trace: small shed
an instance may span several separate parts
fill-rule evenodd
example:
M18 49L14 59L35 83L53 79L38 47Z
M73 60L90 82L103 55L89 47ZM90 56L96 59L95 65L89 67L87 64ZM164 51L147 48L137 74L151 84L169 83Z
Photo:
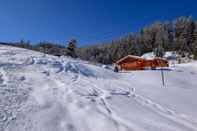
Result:
M147 60L138 56L131 55L127 55L129 56L126 56L122 58L115 63L115 68L119 70L143 70L147 68L156 69L154 68L161 67L168 67L168 61L161 58L158 58L158 57L151 60Z

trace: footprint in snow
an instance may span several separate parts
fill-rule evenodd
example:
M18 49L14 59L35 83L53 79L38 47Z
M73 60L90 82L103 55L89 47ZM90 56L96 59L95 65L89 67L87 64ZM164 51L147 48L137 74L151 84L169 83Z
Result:
M173 111L169 110L165 111L170 115L174 115L175 113Z
M76 130L73 124L67 124L67 127L68 131L76 131Z
M178 70L175 72L184 72L182 70Z
M196 75L197 73L192 71L193 72L189 72L191 73L189 74Z
M0 74L0 84L3 84L4 81L3 76L4 75Z
M6 78L3 77L5 77L3 73L0 72L0 86L2 87L6 86L7 81Z
M34 57L29 57L31 58L27 58L25 62L22 64L27 65L31 65L35 64L35 62Z
M50 73L47 71L46 71L41 72L47 76L50 76Z
M7 122L7 115L5 111L0 109L0 123L5 123L6 120Z
M25 76L22 76L18 78L19 81L23 81L26 80Z
M82 109L86 107L86 106L83 102L79 101L76 102L78 103L76 103L78 108Z
M71 96L67 96L67 102L69 103L73 103L74 101L72 97Z

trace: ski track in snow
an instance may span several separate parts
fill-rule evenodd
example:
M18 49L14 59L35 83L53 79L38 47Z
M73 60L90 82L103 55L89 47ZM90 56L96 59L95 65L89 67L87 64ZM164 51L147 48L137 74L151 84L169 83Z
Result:
M81 131L95 130L96 131L103 130L124 131L143 131L150 130L136 124L123 117L111 107L110 102L115 97L121 96L134 101L140 104L142 108L145 107L155 112L155 114L171 121L180 125L189 131L193 131L197 130L197 119L185 114L180 114L159 104L148 98L135 92L136 88L130 86L128 82L122 80L122 84L116 85L117 78L112 78L116 75L104 78L102 74L98 74L103 70L99 67L93 67L82 61L77 61L63 57L59 58L32 52L22 49L6 47L0 47L0 67L0 131L26 131L24 130L33 131L52 131L56 130ZM98 68L98 72L94 73L91 71L95 68ZM128 87L118 87L126 85ZM175 126L172 130L176 129ZM91 125L93 124L99 124L97 125ZM192 72L193 75L196 74Z

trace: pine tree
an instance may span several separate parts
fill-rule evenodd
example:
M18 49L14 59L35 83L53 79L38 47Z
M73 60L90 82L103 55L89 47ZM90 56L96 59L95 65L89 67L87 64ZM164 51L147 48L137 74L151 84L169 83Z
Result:
M192 46L194 57L194 59L197 59L197 21L195 24L195 29L193 35L193 41L194 39Z
M75 39L71 39L68 44L67 46L67 50L66 55L72 57L73 58L77 58L76 49L77 40Z
M187 52L191 54L192 52L191 43L192 45L193 37L192 38L195 27L194 29L194 23L191 17L181 17L177 18L177 19L175 23L175 28L176 34L175 32L176 42L177 46L179 51L180 52L182 53Z

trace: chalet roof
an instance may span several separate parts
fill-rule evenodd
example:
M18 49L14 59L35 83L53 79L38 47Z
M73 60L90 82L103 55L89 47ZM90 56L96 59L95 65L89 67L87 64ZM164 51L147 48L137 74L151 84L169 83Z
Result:
M124 57L117 61L116 64L118 64L124 60L128 58L130 58L138 60L145 60L139 56L132 55L128 55Z

